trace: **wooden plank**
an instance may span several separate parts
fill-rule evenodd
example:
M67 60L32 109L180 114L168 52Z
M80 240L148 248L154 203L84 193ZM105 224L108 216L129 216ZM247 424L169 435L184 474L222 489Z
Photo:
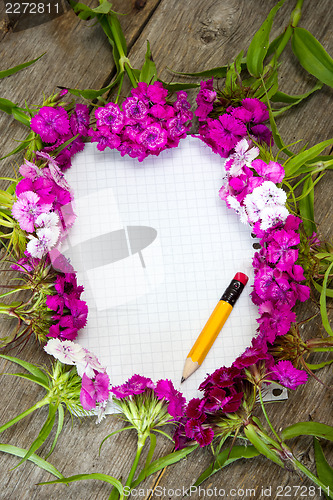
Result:
M129 16L121 18L130 47L130 58L134 66L142 65L147 39L149 39L160 76L167 81L173 77L167 67L182 71L194 71L223 64L231 60L242 47L246 49L253 34L260 25L275 1L215 0L178 2L174 0L148 1L144 10L137 12L130 1L125 4L119 1L114 3L115 10L130 11ZM90 28L69 13L49 24L28 31L24 34L25 46L17 46L18 34L10 33L4 37L0 50L3 66L8 67L37 56L35 51L47 38L48 50L47 59L1 83L0 95L21 102L28 94L33 102L38 102L42 89L50 93L57 84L96 88L103 85L112 70L109 48L98 26ZM110 439L104 446L101 458L98 458L98 446L104 436L121 426L119 422L110 417L97 427L93 419L84 419L80 425L76 421L72 429L68 414L57 448L49 460L66 475L88 472L104 472L118 477L127 475L135 452L135 432L122 433ZM0 476L4 498L31 499L57 499L65 496L70 499L94 499L107 498L111 487L100 483L90 482L72 484L69 488L62 486L34 486L40 481L52 478L31 464L26 464L9 473L19 460L3 454L0 458ZM331 89L324 89L299 108L291 111L279 121L285 141L290 142L302 138L312 144L331 136L331 119L329 106L332 95ZM282 485L302 485L298 477L271 464L266 459L260 458L231 466L208 481L205 487L242 488L256 488L258 497L262 487ZM287 403L268 407L269 414L277 428L302 420L307 420L309 413L314 420L331 423L331 394L324 388L311 379L306 387L298 390ZM20 408L25 410L44 394L27 382L3 375L2 403L0 408L1 424L13 417ZM179 464L168 468L160 483L161 487L172 488L190 486L211 460L210 450L200 450ZM329 30L332 8L330 0L323 0L318 4L305 2L301 25L314 33L332 54L333 49ZM46 410L40 410L39 414L25 419L2 435L0 441L27 447L37 434L47 415ZM301 93L315 83L299 67L289 49L284 57L281 78L285 92ZM316 213L321 233L327 236L331 234L331 199L332 177L329 173L316 189ZM8 137L23 138L22 127L7 117L0 117L1 142L4 146L2 154L9 151ZM31 338L25 351L17 355L32 362L47 363L49 358L37 348ZM311 439L298 439L294 447L313 471L313 456L305 456ZM161 456L171 450L172 445L161 437L155 456ZM293 5L287 1L277 16L277 25L284 22ZM320 379L331 384L331 372L328 368L320 372ZM307 326L307 336L320 335L320 326ZM305 317L315 309L310 303L299 312ZM10 172L10 161L1 166L1 175ZM147 479L143 487L153 487L156 476ZM5 332L9 329L8 321L1 320L1 330ZM327 450L327 458L332 460L332 447ZM15 371L13 366L7 364L4 371ZM65 52L67 57L66 69L62 71ZM52 73L41 70L51 67ZM163 498L177 498L174 494ZM191 92L192 103L196 92ZM43 447L42 452L47 453L47 447ZM196 493L191 498L200 498Z

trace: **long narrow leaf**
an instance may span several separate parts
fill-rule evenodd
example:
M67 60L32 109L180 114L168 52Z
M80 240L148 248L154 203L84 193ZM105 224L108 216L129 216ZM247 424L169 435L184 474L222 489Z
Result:
M327 311L326 300L326 291L328 278L330 274L331 270L333 266L333 261L328 268L325 273L320 299L320 309L322 320L323 325L325 329L330 336L333 336L333 332L329 322Z
M27 147L27 143L28 143L33 139L34 133L32 132L30 132L26 140L22 141L20 145L18 146L13 150L11 152L0 158L0 161L21 151Z
M263 72L263 62L266 56L269 46L269 37L275 15L282 5L284 4L285 0L280 0L271 10L266 19L259 29L255 34L250 44L249 48L247 52L247 67L250 74L258 78Z
M320 480L333 492L333 469L327 462L323 452L320 444L317 438L313 438L314 446L315 458L317 474Z
M329 139L322 142L300 153L287 161L284 166L286 174L286 178L296 174L299 168L303 165L310 160L314 158L319 154L327 147L333 144L333 139Z
M285 467L282 461L272 449L259 437L252 425L247 425L249 426L244 427L244 432L246 436L256 449L267 458L275 463L280 466Z
M43 387L47 390L49 390L49 386L43 382L43 380L35 376L30 374L18 373L6 373L6 375L14 376L22 378L28 380L37 384Z
M63 478L64 476L51 464L37 455L33 454L27 459L32 462L39 467L59 478ZM20 457L24 457L28 450L11 445L5 444L0 444L0 451L6 453L16 456Z
M53 427L57 410L57 406L54 404L49 404L49 414L47 419L38 435L38 436L22 459L16 467L20 465L30 457L45 441L49 435Z
M118 491L122 494L123 488L121 482L115 478L111 476L105 474L97 473L92 473L90 474L84 474L74 475L69 477L56 480L52 481L37 483L40 485L60 483L66 484L72 482L86 480L98 480L109 483L116 487Z
M38 57L30 61L21 64L16 66L9 69L0 71L0 79L3 78L7 77L18 72L23 69L29 66L30 66L40 59L47 52L45 52Z
M197 88L201 85L197 83L187 83L175 82L167 83L160 79L157 80L162 83L165 88L171 92L175 92L180 90L184 90L193 88Z
M317 364L311 364L306 362L306 366L311 370L313 371L321 369L324 367L329 365L333 363L333 359L327 361L325 361L321 363Z
M145 61L143 65L140 73L139 80L140 82L144 82L148 84L153 83L156 81L157 73L156 66L154 62L151 54L149 41L147 39L147 50L145 56Z
M189 454L193 452L199 445L192 445L194 446L187 447L177 451L169 454L156 460L149 465L146 470L141 472L136 480L132 483L131 487L134 488L144 479L150 475L172 464L176 463L187 456Z
M333 441L333 427L322 423L314 422L308 421L310 422L300 422L296 424L289 426L283 430L281 436L283 440L292 439L292 438L304 435L309 435L323 438L328 440Z
M305 231L308 236L311 236L316 230L316 226L314 220L314 185L313 180L311 174L305 181L303 187L302 193L303 197L299 201L299 208L301 217L303 221L303 226Z
M211 476L220 470L233 462L243 458L248 459L258 456L260 454L258 450L253 446L235 446L230 450L229 448L224 450L217 456L215 460L199 477L193 486L198 486Z
M89 100L93 100L107 92L111 90L118 82L121 75L121 73L119 73L116 78L115 80L114 80L107 86L98 90L92 89L79 89L69 88L68 91L73 95L82 97Z
M19 365L36 377L44 381L45 385L48 385L49 380L45 373L39 368L36 366L28 362L22 360L18 358L6 355L0 354L0 357L4 359L8 360Z
M58 421L57 430L52 444L50 450L46 456L47 459L52 453L53 452L57 442L59 436L62 430L64 421L64 409L61 403L58 408Z
M292 40L292 49L304 69L324 83L332 87L333 87L333 60L316 38L308 31L303 28L295 27L294 30Z
M302 101L308 97L313 93L318 90L322 88L323 84L318 80L317 84L308 92L304 94L297 100L288 105L277 110L273 111L274 116L278 116L295 106L302 102ZM271 100L273 100L272 98L276 96L276 94L271 97Z
M317 82L313 88L307 92L302 94L296 95L291 95L278 91L271 97L271 101L274 102L281 102L291 104L296 104L300 102L309 96L317 90L321 89L323 85L320 81L317 81Z
M317 291L321 293L323 289L323 287L314 281L313 280L313 284ZM333 289L327 288L326 289L326 296L332 298L333 298Z

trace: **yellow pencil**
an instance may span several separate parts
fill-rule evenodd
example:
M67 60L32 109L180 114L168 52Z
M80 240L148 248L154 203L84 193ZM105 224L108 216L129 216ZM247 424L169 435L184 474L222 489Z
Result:
M216 306L204 327L189 353L185 362L181 382L182 383L199 368L213 344L231 312L236 302L244 288L249 278L245 274L238 272L233 279Z

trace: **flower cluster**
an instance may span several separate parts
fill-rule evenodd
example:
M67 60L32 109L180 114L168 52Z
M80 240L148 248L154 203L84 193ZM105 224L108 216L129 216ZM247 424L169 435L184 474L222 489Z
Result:
M213 79L204 82L201 82L201 88L197 96L196 101L198 106L195 113L198 118L200 123L199 130L199 138L211 147L214 152L225 158L229 156L233 152L236 145L241 139L249 136L257 142L263 142L269 145L272 144L272 134L264 122L269 119L269 114L266 105L256 98L246 98L241 100L239 105L231 105L226 108L225 113L221 114L216 119L209 116L215 108L217 94L213 87Z
M115 386L111 388L111 391L118 400L125 398L131 398L140 394L146 393L147 394L152 395L159 400L167 401L167 411L174 419L178 419L182 417L186 400L179 391L176 390L170 380L159 380L156 384L149 378L138 375L133 375L126 383L119 386Z
M96 130L90 129L89 132L92 142L97 142L97 147L100 151L104 151L106 147L120 151L121 155L128 155L141 161L149 155L158 155L165 149L177 147L181 138L185 138L190 126L192 115L186 93L182 91L178 92L176 102L167 101L167 91L159 81L149 85L139 81L137 88L132 89L130 97L126 98L122 104L122 110L116 103L109 103L104 107L100 107L95 111L96 121Z
M78 375L82 378L82 384L80 398L82 406L85 410L91 410L98 406L99 412L99 421L103 415L106 404L109 398L110 386L109 378L104 367L100 363L94 354L78 344L68 340L50 339L44 348L47 353L53 356L62 363L69 365L75 365L77 370Z
M259 154L259 149L256 147L251 147L250 143L244 138L237 143L232 154L227 159L225 163L225 171L224 184L221 188L219 194L222 200L224 200L229 208L233 208L239 215L242 222L247 223L253 226L255 232L264 231L272 227L278 223L285 221L289 213L285 206L286 196L285 191L275 185L281 183L284 177L284 168L278 163L271 160L268 164L259 158L255 159Z
M57 163L62 170L68 169L71 165L71 158L78 152L83 150L84 146L83 137L88 135L88 131L90 123L89 108L83 104L76 104L70 115L61 105L57 106L43 106L35 116L31 120L31 128L35 133L39 135L43 143L49 144L42 149L46 152L51 152L78 134L79 134L72 142L60 151L56 158Z
M28 237L29 241L25 252L33 258L41 259L46 254L55 246L59 239L64 223L61 208L65 206L69 206L72 199L72 195L69 187L56 161L46 153L41 152L37 154L37 159L42 160L43 164L40 168L36 164L26 160L19 170L23 178L17 183L16 190L17 201L13 204L12 211L12 215L18 222L21 229L29 233ZM74 220L74 214L68 214L66 218L66 225L69 226Z
M58 274L55 281L54 286L56 293L53 295L47 295L46 302L47 307L56 313L52 317L54 324L51 325L47 336L63 340L73 340L77 337L78 331L86 325L87 321L88 308L86 302L80 299L81 294L83 291L83 286L77 286L76 277L74 273L68 273L64 274Z

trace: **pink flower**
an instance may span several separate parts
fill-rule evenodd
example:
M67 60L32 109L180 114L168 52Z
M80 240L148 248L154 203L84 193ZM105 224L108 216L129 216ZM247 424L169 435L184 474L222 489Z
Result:
M154 389L155 386L150 378L144 377L137 374L131 377L127 382L119 386L115 386L111 388L111 392L118 398L123 398L134 395L143 393L147 389Z
M119 133L123 127L123 122L124 120L123 115L118 105L114 103L108 103L105 107L101 107L96 109L95 114L97 127L100 129L104 125L111 133L115 134Z
M18 199L13 205L12 210L12 214L14 218L18 221L21 228L26 231L31 233L34 232L34 225L36 220L41 213L49 212L53 205L40 203L40 197L35 193L31 191L26 191L21 194Z
M210 123L209 137L217 144L218 148L222 148L224 150L229 151L233 149L242 137L247 136L247 130L245 125L239 120L227 114L219 116L218 120L212 120Z
M156 123L148 126L144 131L140 134L138 142L147 148L148 150L153 151L163 148L167 142L167 133L160 125Z
M251 163L259 154L259 149L256 147L250 148L249 142L244 138L237 143L235 147L235 152L227 160L225 164L225 168L231 176L237 176L241 173L244 173L241 168L244 166L251 167Z
M190 438L195 439L199 444L201 448L208 445L212 442L214 435L214 431L207 425L203 425L205 418L203 417L200 419L189 419L186 423L185 428L186 436Z
M70 125L73 135L77 135L78 133L82 135L88 135L89 125L90 124L89 109L87 105L81 104L76 104L75 108L70 117L69 122L70 120Z
M216 97L216 93L213 89L213 78L206 81L201 81L200 86L201 88L196 98L196 102L198 106L195 112L196 116L198 117L199 121L203 121L207 119L208 115L213 109L213 104Z
M155 389L155 393L159 399L166 399L169 403L168 407L168 411L170 415L176 418L181 417L183 414L184 407L186 403L186 400L179 391L176 390L170 380L162 380L158 381Z
M60 107L55 107L43 106L40 110L31 120L31 129L36 133L40 135L42 141L49 143L54 143L62 136L69 132L69 121L68 116L66 110Z
M105 373L98 373L93 381L85 374L83 374L81 391L80 395L80 399L82 406L85 410L91 410L96 407L96 402L103 402L108 400L109 396L109 376Z
M287 388L295 390L297 386L306 383L308 376L306 372L302 370L299 370L294 367L291 362L287 360L283 360L278 362L272 369L273 374L272 378L276 379L283 385Z
M274 182L276 184L281 183L285 175L284 169L279 163L271 161L268 164L261 159L257 159L252 162L252 167L255 169L259 176L263 177L266 180Z

